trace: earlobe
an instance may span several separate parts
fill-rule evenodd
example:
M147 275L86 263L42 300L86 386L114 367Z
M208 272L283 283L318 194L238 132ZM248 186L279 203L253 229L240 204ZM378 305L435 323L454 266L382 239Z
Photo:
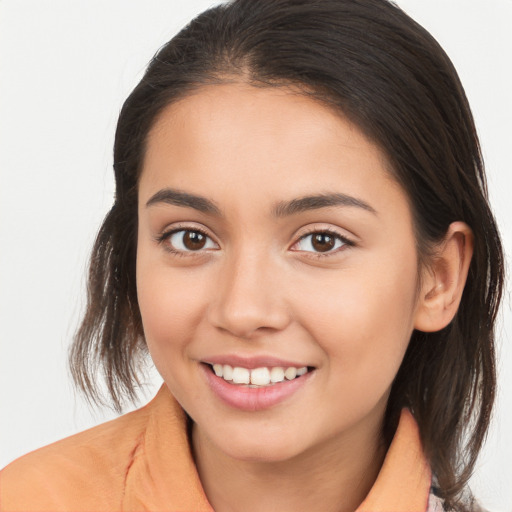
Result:
M473 252L474 240L471 228L463 222L454 222L449 227L445 237L436 249L429 265L423 272L420 294L419 294L414 327L418 330L426 332L433 332L441 330L451 322L458 309L466 281Z

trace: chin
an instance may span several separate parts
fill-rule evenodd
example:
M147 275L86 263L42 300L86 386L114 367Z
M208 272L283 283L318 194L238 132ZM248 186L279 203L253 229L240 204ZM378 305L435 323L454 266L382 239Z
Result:
M240 435L225 435L220 439L212 439L217 446L219 450L229 457L236 460L249 462L272 463L284 462L293 459L302 453L306 448L303 449L302 444L299 439L287 432L282 431L278 433L268 432L264 433L260 431L259 433L250 432Z

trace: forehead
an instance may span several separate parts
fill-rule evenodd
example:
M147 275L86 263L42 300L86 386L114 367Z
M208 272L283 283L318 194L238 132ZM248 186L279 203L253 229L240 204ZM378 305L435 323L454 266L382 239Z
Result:
M353 124L333 109L290 88L257 88L246 84L235 83L202 87L194 93L165 108L155 123L149 135L140 186L140 194L146 196L152 191L168 186L204 194L206 189L210 194L235 190L241 201L244 194L253 196L256 190L262 191L267 199L280 199L284 195L295 196L343 188L338 191L348 194L382 195L384 185L395 193L403 193L388 170L388 164L384 153Z
M325 131L338 132L343 123L343 136L338 139L341 144L355 145L362 142L371 144L358 127L347 119L340 110L293 86L257 87L245 83L236 82L202 86L163 109L153 125L148 138L149 148L156 142L160 144L165 136L161 131L178 130L185 126L190 130L181 136L193 135L213 144L219 143L226 134L233 140L237 129L240 137L247 142L270 143L272 139L276 145L298 138L309 139L313 143L325 137ZM380 153L376 145L375 150Z

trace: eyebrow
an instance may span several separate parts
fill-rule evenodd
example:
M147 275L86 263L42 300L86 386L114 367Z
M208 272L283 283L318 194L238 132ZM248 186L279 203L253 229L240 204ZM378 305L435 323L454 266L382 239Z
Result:
M351 207L360 208L376 215L377 213L375 209L367 203L360 199L341 193L327 193L309 196L306 196L288 201L282 201L276 204L273 210L274 217L284 217L299 213L306 211L336 206Z
M216 216L222 216L221 210L210 200L204 197L173 189L165 188L156 193L147 201L146 206L147 207L160 203L192 208L204 213Z
M330 207L342 206L343 207L356 207L372 213L376 215L377 213L375 209L363 200L341 193L324 193L320 194L302 197L287 201L281 201L275 204L272 210L272 216L280 218L285 217L307 211ZM192 208L204 213L219 217L222 217L222 213L219 207L212 201L204 197L175 189L165 188L154 194L147 202L146 207L161 203L184 207Z

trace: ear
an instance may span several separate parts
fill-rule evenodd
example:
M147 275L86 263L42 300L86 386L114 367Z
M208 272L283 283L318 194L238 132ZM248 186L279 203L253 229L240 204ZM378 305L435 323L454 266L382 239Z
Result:
M449 227L445 237L436 249L429 266L423 270L421 288L417 306L414 327L418 330L426 332L433 332L441 330L451 322L458 309L466 281L473 252L474 240L471 228L463 222L454 222Z

